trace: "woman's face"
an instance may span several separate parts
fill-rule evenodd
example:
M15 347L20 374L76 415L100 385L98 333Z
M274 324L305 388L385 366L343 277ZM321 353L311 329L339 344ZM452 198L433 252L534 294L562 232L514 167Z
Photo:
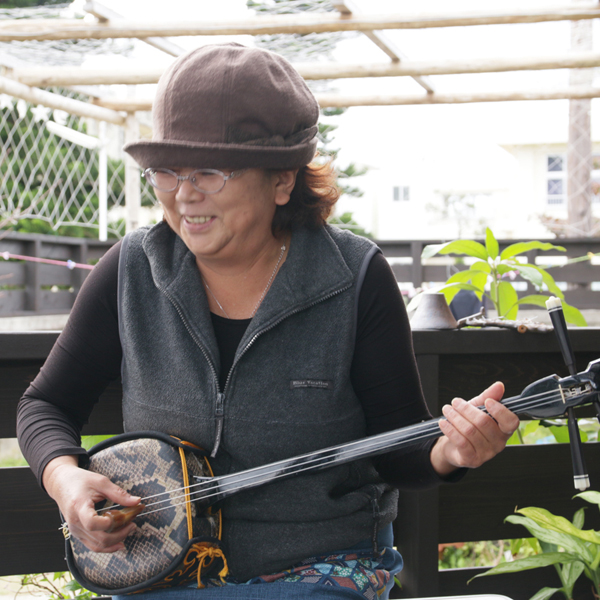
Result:
M213 259L244 259L255 250L259 250L273 240L271 225L276 207L287 203L294 184L296 171L284 171L272 173L259 169L249 169L226 182L224 187L217 193L207 194L196 190L188 180L182 181L176 191L166 193L155 188L155 194L163 206L165 217L169 225L182 239L199 261ZM180 175L187 176L195 169L189 168L171 168ZM232 170L223 170L227 176Z

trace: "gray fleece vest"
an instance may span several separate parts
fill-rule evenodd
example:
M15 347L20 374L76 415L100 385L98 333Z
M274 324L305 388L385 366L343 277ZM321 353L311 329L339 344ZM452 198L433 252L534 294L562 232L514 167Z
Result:
M317 231L294 231L286 260L241 341L224 390L218 389L219 355L204 288L192 253L164 222L153 227L132 232L122 247L119 270L119 319L122 348L123 414L125 431L157 430L183 438L207 449L219 448L210 462L216 475L231 473L365 437L365 417L349 378L354 346L358 291L369 261L377 249L372 242L328 226ZM392 522L396 513L397 493L382 482L368 458L348 464L278 482L232 496L223 503L223 543L231 574L240 580L280 571L307 557L345 549L376 535L377 528Z

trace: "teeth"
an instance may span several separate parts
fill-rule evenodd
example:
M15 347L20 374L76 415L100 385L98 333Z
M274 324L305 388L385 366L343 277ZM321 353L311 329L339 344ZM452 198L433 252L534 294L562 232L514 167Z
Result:
M195 224L204 224L211 220L212 217L203 216L197 217L186 216L185 219L189 222Z

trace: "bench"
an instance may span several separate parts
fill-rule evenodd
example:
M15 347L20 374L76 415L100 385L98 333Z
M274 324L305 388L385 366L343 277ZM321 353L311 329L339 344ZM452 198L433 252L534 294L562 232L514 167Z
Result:
M503 594L515 600L527 599L543 586L556 586L559 580L551 567L516 574L477 579L467 586L466 582L482 569L455 569L438 571L438 544L524 537L524 528L502 522L518 506L540 506L571 519L575 510L587 503L571 500L574 495L569 448L565 445L511 446L489 463L470 473L461 483L421 492L401 492L399 514L394 526L398 546L405 559L405 569L401 574L402 589L394 588L392 596L408 598L473 594ZM470 398L494 380L504 380L508 396L517 395L530 382L552 373L566 374L555 340L551 334L519 334L514 330L414 331L414 344L425 393L432 414L439 415L441 406L457 395ZM40 490L28 467L0 468L0 576L65 570L63 543L58 513L54 503ZM42 364L58 335L53 332L28 332L24 333L0 333L0 438L14 438L16 406L19 398ZM114 434L123 431L119 407L120 383L108 387L83 434ZM600 357L600 329L587 328L572 331L572 341L580 371L591 361ZM600 490L600 443L587 443L584 450L593 489ZM582 577L574 600L592 599L587 582ZM585 528L600 529L598 511L589 510ZM580 409L578 416L593 416L592 410Z

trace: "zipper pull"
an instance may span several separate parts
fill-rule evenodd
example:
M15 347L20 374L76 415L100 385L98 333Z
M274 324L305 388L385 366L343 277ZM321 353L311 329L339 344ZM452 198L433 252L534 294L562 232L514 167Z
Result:
M215 440L213 449L210 456L213 458L216 456L220 443L222 435L223 424L224 406L224 394L219 392L217 395L217 399L215 413L216 420L215 433Z

